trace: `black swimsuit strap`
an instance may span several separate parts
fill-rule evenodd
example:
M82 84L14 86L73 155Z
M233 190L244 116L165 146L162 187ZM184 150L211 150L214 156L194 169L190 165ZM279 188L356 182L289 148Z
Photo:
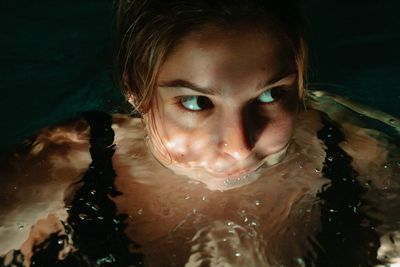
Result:
M71 202L66 204L69 206L67 223L65 227L66 235L53 234L44 244L37 248L32 258L32 266L49 267L124 267L143 266L143 255L129 252L130 249L139 247L127 238L124 232L126 215L117 213L116 204L109 198L119 195L114 186L115 172L112 165L112 157L115 151L114 140L114 133L111 127L111 116L100 112L86 112L84 116L90 127L90 152L92 161L88 169L80 181L75 185L78 189ZM58 260L58 253L63 247L63 243L58 241L66 240L68 234L72 235L73 243L78 250L69 254L65 260Z
M123 222L127 215L118 214L115 204L109 197L119 195L114 186L115 173L112 164L112 157L114 153L114 133L111 127L111 117L107 114L96 112L87 112L85 117L91 128L90 151L93 161L80 182L81 186L70 204L68 223L72 228L74 243L79 251L70 254L64 261L57 261L58 250L62 249L58 241L66 236L55 235L50 237L44 248L36 251L32 258L32 266L67 267L67 266L82 267L102 266L113 267L143 266L143 255L129 252L129 248L134 248L138 246L128 239L123 232L125 227ZM372 266L379 263L376 259L376 252L379 245L379 237L372 226L376 223L364 213L360 208L364 203L362 196L365 191L355 178L357 174L351 166L351 157L344 152L338 144L345 139L338 127L331 122L327 118L323 118L323 129L318 132L318 136L326 145L326 161L323 170L323 175L331 180L331 185L317 195L322 200L321 211L321 231L316 238L321 247L315 260L307 260L307 266L327 267L334 266ZM70 229L66 226L67 235Z
M322 249L319 253L315 266L372 266L378 263L376 259L379 243L379 237L373 226L376 223L364 213L360 208L365 202L361 197L365 191L357 179L357 172L352 168L351 163L352 159L338 144L345 140L344 135L337 126L326 117L321 120L324 126L318 133L318 137L326 144L326 157L324 166L322 171L325 177L329 178L331 182L330 186L317 195L322 201L321 221L322 227L321 231L317 236L317 240L320 244Z
M116 175L112 165L112 157L115 151L114 138L114 133L111 127L111 116L100 112L86 112L85 117L90 126L90 141L92 162L81 181L82 185L76 193L74 198L70 205L68 222L74 230L75 242L79 250L99 266L113 266L117 267L134 266L142 266L142 255L130 253L129 248L137 248L137 245L128 239L124 233L126 215L117 214L116 204L109 197L121 194L115 190L114 181Z

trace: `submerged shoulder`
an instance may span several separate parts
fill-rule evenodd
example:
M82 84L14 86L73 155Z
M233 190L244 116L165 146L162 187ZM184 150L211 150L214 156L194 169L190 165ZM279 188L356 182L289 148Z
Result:
M383 112L361 104L353 102L343 97L322 91L312 91L308 93L307 105L311 108L317 110L330 121L340 129L344 136L344 140L339 145L352 159L352 167L359 175L360 179L371 183L379 188L383 188L388 186L400 188L399 174L400 170L399 162L400 156L400 150L398 142L400 138L400 120L390 115ZM375 125L382 126L378 129ZM385 133L382 129L386 129Z
M89 126L82 117L62 125L43 129L37 133L35 137L2 154L0 162L0 200L2 204L0 210L0 241L0 255L13 249L18 249L26 239L32 226L39 220L47 218L48 214L53 214L60 219L64 219L66 215L64 200L67 190L71 184L79 180L88 167L91 160L89 149Z

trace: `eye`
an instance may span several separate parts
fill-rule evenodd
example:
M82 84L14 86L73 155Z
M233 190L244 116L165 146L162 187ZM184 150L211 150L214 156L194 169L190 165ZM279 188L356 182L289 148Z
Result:
M261 93L257 99L260 103L267 103L265 104L271 103L279 99L282 93L282 90L277 88L274 88L264 91L262 94Z
M202 96L185 96L181 97L179 102L185 109L193 111L198 111L206 109L213 107L213 105L211 101L206 97Z

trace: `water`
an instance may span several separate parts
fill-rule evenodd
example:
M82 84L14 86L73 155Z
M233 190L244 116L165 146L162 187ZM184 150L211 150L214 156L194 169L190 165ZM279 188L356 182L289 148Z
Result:
M45 246L39 246L35 258L36 266L62 266L61 262L55 263L55 259L70 256L63 261L65 266L125 266L117 263L122 258L132 262L140 262L145 259L162 262L163 266L190 260L193 265L213 263L218 259L243 266L274 261L282 251L303 249L310 252L304 257L283 256L283 261L296 266L309 265L317 255L323 255L327 245L333 236L344 236L335 225L321 232L321 226L311 224L320 220L323 198L338 201L328 194L316 196L316 191L329 189L330 179L318 180L321 184L296 179L305 175L320 177L324 174L323 166L314 162L319 159L336 162L335 156L327 156L323 148L314 154L309 151L297 151L292 155L296 160L287 160L284 173L279 165L272 171L276 173L250 187L248 195L240 191L210 193L198 184L184 180L174 180L166 173L150 181L154 170L138 160L133 169L141 169L144 179L138 177L126 185L117 177L129 176L129 166L133 159L140 159L144 154L128 151L129 138L123 140L120 133L115 152L124 163L114 179L117 188L105 181L107 191L82 187L83 200L76 197L83 183L77 183L85 174L92 160L87 142L89 138L85 122L60 128L59 135L52 131L43 132L34 146L20 147L15 155L0 158L0 252L4 265L23 261L20 251L35 240ZM57 6L47 1L3 1L1 5L2 15L3 48L1 84L2 102L2 146L28 136L35 130L74 116L85 110L106 108L110 105L109 100L117 97L109 79L109 70L111 49L112 15L111 1L90 1L84 2L58 1ZM327 1L322 8L319 1L307 1L311 26L311 57L315 62L311 74L318 78L318 88L328 89L330 83L332 91L350 96L398 115L399 56L397 52L399 41L397 1L374 2L358 1ZM393 178L400 166L398 152L387 155L386 150L395 151L399 145L399 139L394 129L382 123L357 114L339 112L336 120L383 131L392 138L366 130L362 132L382 142L382 147L375 147L368 138L351 138L357 151L367 151L360 156L367 158L375 156L373 160L360 161L359 166L365 172L340 178L343 182L336 180L337 189L356 178L352 188L356 193L354 199L345 198L351 205L343 211L332 205L326 207L324 215L327 223L339 213L355 223L348 224L350 233L359 239L360 231L356 226L361 224L377 233L381 241L377 256L385 262L399 262L399 206L398 179ZM71 224L88 223L87 229L93 228L93 241L74 238ZM135 226L149 226L149 231L141 233L140 247L126 239L125 233L139 240ZM261 242L260 225L265 225L277 234L268 237L270 243ZM28 234L56 231L61 231L47 242ZM337 246L330 250L348 252L353 259L359 247ZM337 266L355 266L333 253L323 257L341 262ZM317 148L320 144L311 138L303 138L300 146ZM262 181L273 179L265 183L267 195L252 193ZM130 199L124 190L128 185L136 188L137 194ZM305 194L303 198L295 198L296 188ZM109 200L103 195L124 193ZM305 244L294 236L307 235ZM176 245L171 252L163 250L172 243ZM79 244L80 250L75 253L70 250ZM64 224L53 218L49 213L55 214ZM113 204L118 198L120 211ZM149 202L145 202L146 196L155 197ZM287 212L279 212L274 206L280 207ZM39 227L31 228L40 218ZM170 177L171 187L164 183ZM129 251L137 252L131 259ZM83 244L92 242L93 248ZM342 197L344 192L339 190L338 196ZM342 146L349 148L345 141ZM241 241L240 249L235 249ZM120 240L113 243L108 240Z
M205 185L174 174L159 164L146 149L141 121L124 115L114 115L112 120L106 115L99 113L89 113L85 116L92 126L90 130L84 119L61 127L42 131L35 141L17 150L14 154L5 156L1 162L0 186L1 190L0 229L0 266L22 266L23 256L32 247L35 251L30 260L32 266L383 266L390 263L399 263L400 217L400 192L399 187L400 155L397 136L389 126L381 125L381 131L365 128L371 120L340 105L328 96L318 99L323 105L324 115L310 109L299 118L299 123L284 161L272 167L258 170L260 177L250 184L227 191L209 191ZM310 105L317 109L319 104L311 101ZM337 121L333 124L327 116Z

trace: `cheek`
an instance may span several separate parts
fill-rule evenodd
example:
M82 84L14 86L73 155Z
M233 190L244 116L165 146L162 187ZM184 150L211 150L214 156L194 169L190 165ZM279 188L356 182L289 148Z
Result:
M167 153L171 156L172 160L182 163L185 163L199 160L205 156L213 145L212 139L210 133L207 132L205 127L188 127L186 121L178 118L180 116L170 116L166 112L164 119L157 125L162 125L162 129L160 129L160 137L163 141Z
M168 133L169 139L168 143L166 147L171 157L174 161L182 163L197 162L202 160L205 156L209 154L210 149L213 145L207 135L206 135L201 131L191 131L190 133L179 131L179 129L175 129L174 133Z
M279 151L288 144L292 136L295 125L296 116L296 112L293 110L286 110L284 111L278 112L270 116L267 123L261 132L260 137L257 143L256 147L258 151L263 154L269 154L274 153Z

